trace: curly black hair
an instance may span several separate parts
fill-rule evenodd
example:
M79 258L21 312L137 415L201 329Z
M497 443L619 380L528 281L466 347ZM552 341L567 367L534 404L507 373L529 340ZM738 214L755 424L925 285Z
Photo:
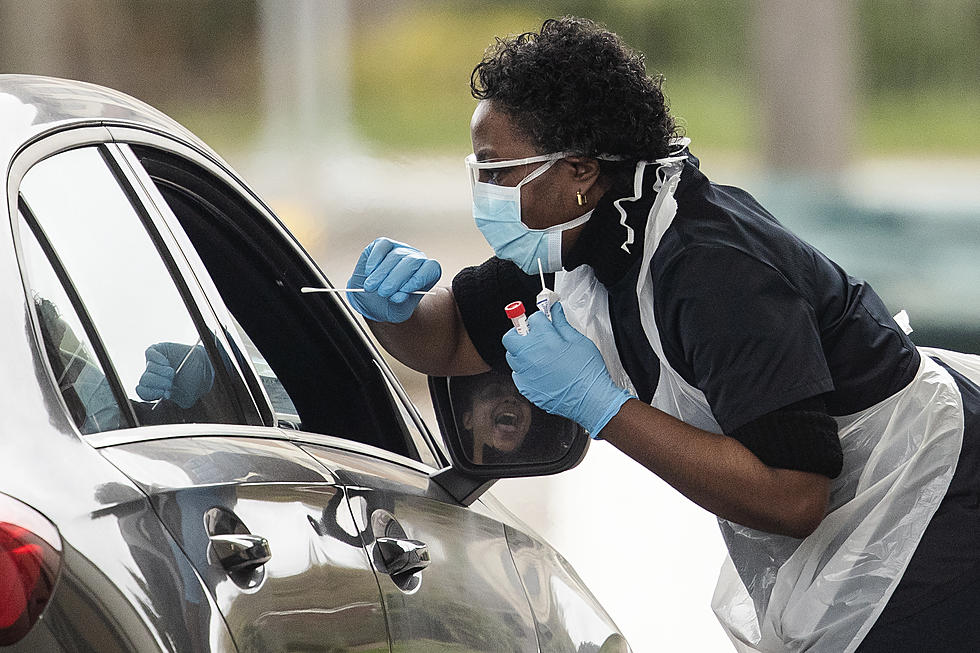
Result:
M643 54L630 48L615 34L591 20L567 16L544 21L539 32L527 32L514 37L496 39L473 70L470 78L471 94L479 100L490 100L509 115L516 125L543 152L571 151L586 156L615 155L628 162L656 159L667 155L670 140L678 134L662 91L662 76L652 77L646 73ZM610 172L620 167L604 161L600 164Z

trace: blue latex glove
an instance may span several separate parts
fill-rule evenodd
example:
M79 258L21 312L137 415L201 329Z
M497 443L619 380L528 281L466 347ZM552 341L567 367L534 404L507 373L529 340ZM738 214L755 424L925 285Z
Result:
M417 248L383 237L375 240L364 249L357 262L353 273L348 282L347 288L364 288L367 292L346 294L350 304L363 316L373 321L398 323L408 320L424 295L408 294L412 291L431 289L441 276L441 266L436 260L427 258Z
M205 349L200 344L194 347L178 343L165 342L152 345L145 352L147 366L136 388L137 396L147 401L170 399L183 409L189 408L211 389L214 379L214 371Z
M551 309L551 322L541 310L532 314L528 320L529 333L523 337L513 328L503 336L502 343L507 350L506 359L513 372L512 376L519 391L531 402L550 413L569 418L583 426L593 438L598 438L601 430L618 412L622 405L634 395L613 383L596 345L568 323L560 302Z

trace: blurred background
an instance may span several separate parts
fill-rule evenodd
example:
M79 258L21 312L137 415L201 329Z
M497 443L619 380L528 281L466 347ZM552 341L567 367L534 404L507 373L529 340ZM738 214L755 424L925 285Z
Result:
M535 29L548 17L571 13L599 20L645 54L649 73L663 75L670 106L710 179L746 188L790 226L854 274L869 279L893 311L908 310L917 343L980 353L980 29L980 5L974 0L648 0L541 1L495 0L0 0L0 70L70 77L111 86L155 105L192 129L236 168L292 228L336 285L344 283L363 245L381 234L414 244L442 262L446 284L460 268L481 262L491 253L470 219L469 191L461 159L470 152L468 122L475 104L468 87L470 71L493 38ZM601 441L578 468L553 478L498 482L493 492L565 554L639 651L727 650L708 603L724 553L714 519ZM423 377L397 365L399 374L434 428Z

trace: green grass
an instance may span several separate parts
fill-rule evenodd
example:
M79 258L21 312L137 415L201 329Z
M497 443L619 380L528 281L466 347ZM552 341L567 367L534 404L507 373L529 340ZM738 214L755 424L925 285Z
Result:
M356 35L354 47L354 99L356 128L366 139L384 149L408 150L423 149L464 152L469 150L469 119L476 103L469 93L469 78L471 70L495 35L530 29L540 25L542 17L534 13L511 10L501 10L475 15L443 9L439 11L416 11L391 15L383 24L373 23Z
M908 93L889 93L855 98L854 131L858 152L873 155L916 155L980 156L980 91L972 89L917 89ZM425 84L404 84L396 89L394 80L382 93L367 89L370 85L363 79L355 108L359 133L382 151L421 149L439 152L466 152L469 148L468 124L475 102L469 95L466 75L458 72L453 78L446 76L441 88L423 88ZM693 140L696 148L729 151L748 151L754 149L759 130L754 91L749 83L737 77L679 71L668 74L664 89L677 122Z
M753 99L749 83L734 77L679 71L675 73L668 71L665 75L664 91L668 98L670 110L676 122L692 140L694 151L704 149L738 151L750 149L758 127L754 122L752 105Z
M930 89L915 89L909 92L897 92L879 93L876 97L865 98L858 112L858 139L862 150L883 154L920 154L963 156L980 156L980 93L975 86L970 88Z
M354 130L365 144L383 154L417 151L462 155L469 151L469 120L476 103L469 93L469 74L495 36L537 28L544 16L536 6L521 8L509 3L476 12L469 3L412 5L411 10L394 11L358 28L352 36L352 81ZM854 105L855 151L862 155L929 155L980 156L980 88L973 84L949 88L915 88L910 91L872 91L858 85ZM674 117L694 142L695 151L751 152L759 133L758 102L748 62L730 62L723 67L667 69L665 89ZM261 106L242 102L235 106L162 107L221 152L246 151L261 133Z
M243 104L235 106L224 105L206 106L189 106L185 105L161 106L160 109L175 119L213 148L217 152L222 155L229 153L246 151L259 140L261 126L261 107L256 104Z
M381 151L425 150L446 153L459 153L469 151L468 123L476 101L469 95L469 73L495 35L509 34L538 27L543 16L532 10L499 9L488 13L453 11L445 7L391 15L385 23L370 25L354 36L354 113L358 134ZM876 154L980 155L980 88L973 86L946 90L917 88L909 92L869 92L858 86L853 119L859 151ZM752 150L759 131L757 97L748 63L731 65L732 70L663 70L672 113L699 149L738 151Z

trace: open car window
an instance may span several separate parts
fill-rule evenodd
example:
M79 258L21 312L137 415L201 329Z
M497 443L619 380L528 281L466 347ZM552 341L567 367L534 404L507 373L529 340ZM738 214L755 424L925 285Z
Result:
M191 244L196 255L210 277L245 344L246 352L271 402L277 425L353 440L418 460L423 458L398 410L384 377L368 348L351 328L348 317L332 299L319 294L302 294L300 287L321 285L322 278L283 231L236 189L202 167L182 157L149 146L130 146Z

